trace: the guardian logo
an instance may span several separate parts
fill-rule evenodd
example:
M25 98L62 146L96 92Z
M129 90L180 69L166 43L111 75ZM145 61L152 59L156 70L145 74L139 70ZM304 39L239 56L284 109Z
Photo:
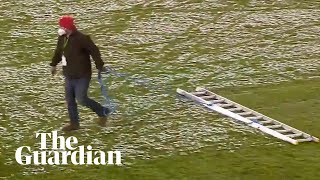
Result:
M41 143L40 151L31 151L31 148L28 146L23 146L18 148L15 153L15 157L17 162L22 165L28 165L32 164L37 165L65 165L69 164L80 165L122 165L121 160L121 151L107 151L107 157L105 152L99 150L95 151L92 150L92 146L76 146L78 142L77 138L71 136L66 139L62 136L57 136L57 131L53 131L52 133L36 133L36 138L40 137ZM47 146L47 137L51 138L52 146L50 150ZM114 154L115 156L115 164L114 161Z

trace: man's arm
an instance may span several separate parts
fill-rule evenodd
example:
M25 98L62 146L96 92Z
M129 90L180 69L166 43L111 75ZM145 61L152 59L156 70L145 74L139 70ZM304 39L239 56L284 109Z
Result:
M86 36L86 48L88 52L89 52L93 59L95 63L97 69L101 71L103 69L104 63L102 59L101 60L101 55L99 49L94 43L90 37L91 36Z
M52 60L50 64L50 66L56 66L62 59L62 51L60 43L61 45L61 39L59 36L57 43L56 48L54 52L54 54Z

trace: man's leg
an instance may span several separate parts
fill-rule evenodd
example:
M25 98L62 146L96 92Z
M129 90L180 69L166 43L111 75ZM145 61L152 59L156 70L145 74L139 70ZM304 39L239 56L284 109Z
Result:
M82 105L89 108L93 111L101 118L105 118L108 114L110 112L109 109L108 109L104 107L99 103L88 97L87 94L90 83L91 78L80 78L82 79L77 79L77 81L75 84L75 96L78 102ZM103 120L101 121L105 121L107 120Z
M79 129L79 117L78 113L77 104L75 100L75 95L74 80L66 77L65 80L65 97L67 105L70 122L70 124L63 127L64 132L65 131L69 131Z

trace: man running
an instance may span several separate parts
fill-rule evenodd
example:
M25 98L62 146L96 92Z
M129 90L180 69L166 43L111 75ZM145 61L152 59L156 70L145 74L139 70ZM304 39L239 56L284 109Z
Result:
M95 65L99 72L104 71L104 62L102 61L100 52L98 48L94 43L89 36L84 34L77 30L76 26L75 26L73 17L69 16L64 16L60 18L59 23L60 27L58 31L59 37L52 61L50 64L52 76L56 74L56 65L61 62L63 69L63 74L65 77L65 97L67 104L70 123L66 125L61 129L64 131L70 131L79 129L79 117L78 113L77 102L82 105L89 108L99 116L97 123L101 126L106 126L107 115L111 112L109 109L104 107L99 103L89 98L87 95L92 73L90 54L94 61Z

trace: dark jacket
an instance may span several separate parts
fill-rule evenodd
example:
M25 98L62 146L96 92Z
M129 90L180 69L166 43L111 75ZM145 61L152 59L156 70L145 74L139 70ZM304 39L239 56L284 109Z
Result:
M101 70L105 62L102 61L100 52L98 48L91 39L90 37L84 34L79 31L74 31L69 37L67 41L67 35L59 36L58 39L57 46L55 50L54 55L50 64L50 66L56 66L62 59L62 55L66 56L67 65L63 67L63 72L64 76L71 78L75 78L91 77L92 72L91 67L90 55L91 55L95 63L97 70ZM66 44L65 46L65 42L68 42Z

